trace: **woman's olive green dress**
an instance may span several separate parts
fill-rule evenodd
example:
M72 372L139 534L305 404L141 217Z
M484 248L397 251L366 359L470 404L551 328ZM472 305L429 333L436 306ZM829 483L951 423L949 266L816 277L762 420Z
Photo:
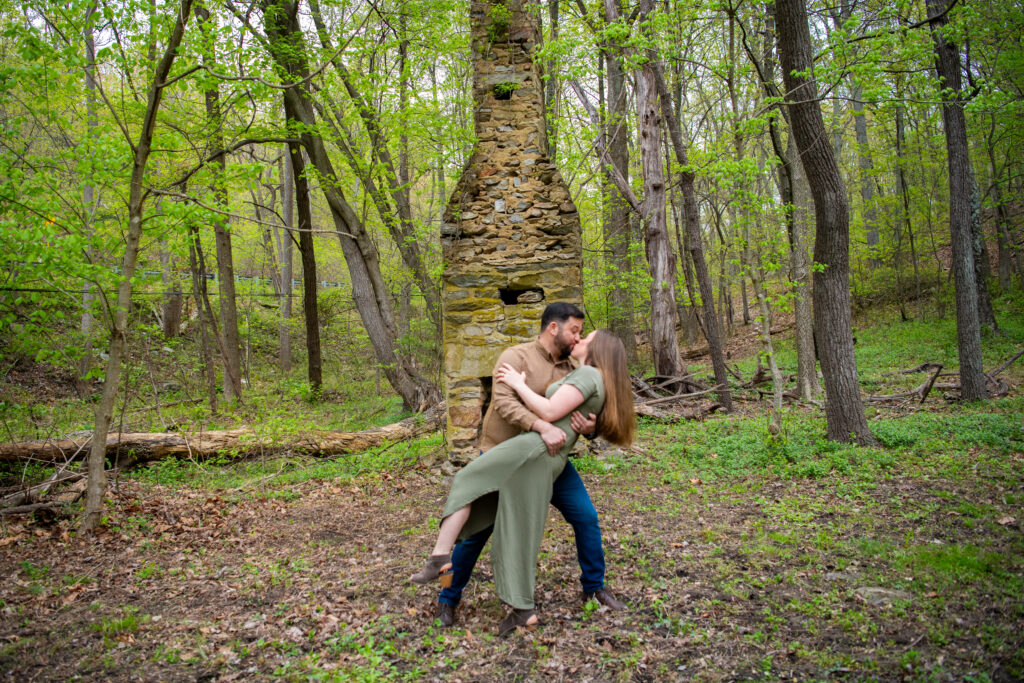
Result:
M444 511L445 518L469 503L473 503L470 517L461 531L460 540L494 524L492 540L492 563L498 596L514 608L533 608L538 555L552 493L552 484L564 467L578 435L570 427L570 415L554 423L566 433L566 443L556 457L550 456L539 434L533 432L523 433L496 446L467 465L455 475ZM584 414L599 414L606 397L600 372L591 366L582 366L548 387L545 396L550 397L564 383L580 389L585 399L579 409Z

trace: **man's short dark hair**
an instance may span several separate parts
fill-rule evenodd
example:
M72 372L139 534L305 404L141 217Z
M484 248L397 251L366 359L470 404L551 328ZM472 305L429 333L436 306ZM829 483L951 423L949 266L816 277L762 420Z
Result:
M543 312L541 320L541 332L553 321L563 325L570 318L585 320L585 313L573 304L565 302L555 302L547 306Z

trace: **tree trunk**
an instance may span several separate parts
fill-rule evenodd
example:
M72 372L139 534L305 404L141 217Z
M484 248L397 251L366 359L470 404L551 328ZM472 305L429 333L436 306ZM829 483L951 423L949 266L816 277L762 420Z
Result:
M998 251L998 275L1000 287L1005 290L1010 289L1012 272L1016 270L1018 276L1021 280L1021 286L1024 290L1024 267L1021 262L1021 250L1013 245L1010 230L1010 222L1002 191L1000 173L995 158L994 144L991 133L987 139L987 150L991 175L991 192L996 212L996 216Z
M639 132L645 192L643 213L645 217L644 226L645 250L652 280L650 288L651 310L651 351L655 371L658 375L672 377L684 374L676 333L677 321L675 303L675 257L668 238L665 201L665 187L661 148L661 119L654 65L648 62L641 68L637 84L637 106L639 118Z
M217 214L213 216L218 274L221 347L224 366L223 390L225 399L229 401L242 398L240 348L231 238L227 216ZM226 156L224 152L223 125L220 108L219 88L214 79L204 91L204 96L209 132L209 140L215 160L217 171L212 187L215 206L226 212L228 208L226 176ZM215 71L217 66L214 34L208 29L209 11L201 3L196 5L195 11L198 27L208 43L202 57L203 64Z
M151 151L156 118L163 94L164 86L183 36L186 22L191 12L192 0L182 0L162 58L156 66L147 96L147 102L138 140L134 145L133 163L129 186L128 223L116 306L112 314L109 345L104 387L95 411L94 440L89 456L86 502L80 529L87 533L94 531L102 519L102 507L106 489L105 455L107 437L121 372L121 364L127 341L127 322L131 303L132 281L136 267L143 226L143 205L146 195L143 185L144 175Z
M807 243L808 228L813 214L812 199L803 166L791 134L785 151L790 172L791 194L790 232L791 264L794 296L795 340L797 351L797 382L800 398L805 401L815 400L821 391L817 373L817 357L814 340L814 328L812 304L812 286L811 263Z
M825 380L826 396L825 408L829 438L836 441L874 444L875 440L868 429L860 393L853 345L849 282L849 219L846 192L832 150L826 141L827 135L818 101L816 82L806 75L812 67L813 59L807 11L803 0L776 0L779 51L793 134L803 160L815 206L816 228L814 262L824 268L813 277L814 315L819 355Z
M555 164L557 157L558 125L560 110L560 89L558 79L558 61L553 57L546 62L546 71L547 81L545 85L544 98L546 117L548 148L548 153L552 163ZM559 18L560 0L548 0L549 18L549 33L552 41L557 41L559 33Z
M76 391L80 398L84 398L91 392L91 386L86 377L93 367L96 361L92 353L93 305L94 295L91 282L86 281L83 288L81 317L79 323L79 331L84 346L82 355L78 364L78 372L75 379ZM98 131L97 102L97 85L95 79L96 54L93 19L98 6L94 3L88 8L85 20L84 36L86 66L85 71L87 129L89 138L94 139ZM95 190L90 177L84 184L82 190L83 210L87 223L84 231L91 236L94 231L93 223L96 207ZM87 254L87 259L91 260L91 254Z
M280 270L281 287L279 293L279 367L284 374L290 372L292 365L292 359L290 339L290 321L292 314L292 296L293 266L292 247L293 243L295 191L294 177L290 153L283 157L281 168L281 186L283 230L275 230L275 239Z
M961 98L960 60L958 48L944 38L943 31L948 21L944 13L947 9L946 0L927 0L927 7L935 48L937 74L943 86L943 123L946 137L950 195L950 225L957 322L958 346L963 399L976 400L988 398L982 363L980 324L978 313L978 286L975 275L970 218L971 171L966 130L966 122Z
M866 240L870 256L869 262L873 268L878 265L879 224L876 208L874 204L874 195L875 185L873 177L873 161L871 156L867 126L861 87L851 83L851 99L854 115L855 132L857 144L858 164L860 175L859 183L864 221L866 228Z
M728 387L728 375L714 305L714 297L703 251L702 238L700 232L700 216L694 186L695 176L690 168L686 148L683 142L678 119L672 107L672 100L656 54L648 54L648 61L653 81L652 86L658 95L677 160L681 167L679 184L683 199L683 211L691 259L699 286L704 314L704 331L709 345L719 400L726 412L732 412L731 392ZM652 0L643 0L641 7L649 11L653 6ZM674 293L674 270L673 266L673 297Z
M439 389L415 369L408 358L396 354L396 327L389 294L384 285L377 252L363 224L346 200L336 181L337 177L321 137L316 132L316 121L307 85L309 72L298 14L298 5L285 0L263 0L265 28L272 56L283 79L296 85L283 91L288 118L298 123L302 142L319 174L324 180L321 186L328 204L349 271L354 301L384 374L403 400L406 409L418 410L440 399Z
M909 190L905 178L903 149L904 145L904 108L898 104L895 117L896 135L897 189L901 197L902 206L901 217L907 231L910 253L915 281L915 292L918 320L924 320L923 295L913 224L911 220ZM895 266L898 270L900 265L897 261Z
M991 276L990 260L981 220L982 203L981 192L971 168L970 217L972 243L975 277L978 289L978 305L979 323L993 331L999 329L994 313L989 287Z
M821 391L817 376L817 359L814 341L813 313L811 303L811 265L807 245L807 227L812 213L811 198L804 170L793 135L789 135L784 149L778 126L774 119L769 119L769 132L773 150L779 162L777 179L781 198L790 209L787 215L787 232L790 249L790 277L793 284L795 327L795 341L797 352L797 386L802 400L809 401L815 399ZM774 1L767 4L764 42L760 57L746 41L747 31L743 31L743 47L755 68L767 97L781 100L781 93L775 80L775 61L773 55L776 49L775 30L775 10ZM780 107L781 117L792 130L787 108Z
M632 280L631 243L629 204L611 179L609 172L602 163L606 206L603 217L603 233L606 269L611 280L608 319L609 329L623 341L629 360L636 361L636 340L633 303L629 284ZM608 41L602 47L608 78L608 97L607 116L604 122L608 160L628 183L629 174L628 127L626 120L627 102L626 80L622 59L621 47ZM618 20L618 0L605 0L605 22L613 25Z
M214 329L206 289L205 267L199 232L191 225L189 232L189 247L190 267L192 276L193 294L195 300L201 341L201 350L207 383L208 397L212 414L217 414L216 373L212 348L209 337L209 332Z
M161 265L161 281L165 290L162 299L161 316L162 334L165 339L177 338L180 331L183 297L180 290L181 285L177 276L173 269L169 253L165 247L161 246L159 250L159 257Z
M319 398L322 386L322 365L317 298L317 270L314 246L310 195L302 149L298 144L292 142L289 146L289 157L295 188L295 195L298 218L299 250L302 270L303 300L303 310L306 334L307 364L307 376L313 395ZM290 124L295 122L289 107L285 106L287 118Z

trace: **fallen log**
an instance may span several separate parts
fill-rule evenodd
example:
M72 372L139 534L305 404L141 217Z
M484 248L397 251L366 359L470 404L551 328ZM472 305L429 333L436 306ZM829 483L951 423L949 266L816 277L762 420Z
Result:
M441 404L426 412L386 426L355 432L309 431L284 440L265 435L249 427L222 431L154 433L112 433L107 437L106 454L120 467L172 457L206 458L224 452L245 456L288 451L329 456L360 452L388 443L412 438L439 429L445 421L445 407ZM0 444L0 462L11 462L29 459L52 462L65 460L69 454L81 451L89 439L51 440Z

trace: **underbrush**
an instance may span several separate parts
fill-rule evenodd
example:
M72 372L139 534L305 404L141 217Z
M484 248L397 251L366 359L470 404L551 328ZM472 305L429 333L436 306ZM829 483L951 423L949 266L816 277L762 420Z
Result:
M241 493L250 493L278 498L293 498L299 494L290 491L296 485L311 481L331 481L342 483L364 476L375 478L409 469L425 458L437 455L439 450L444 447L443 436L438 433L410 441L391 444L360 453L329 457L309 456L296 454L276 455L272 457L238 460L225 456L197 463L186 460L170 459L153 462L129 475L145 483Z

